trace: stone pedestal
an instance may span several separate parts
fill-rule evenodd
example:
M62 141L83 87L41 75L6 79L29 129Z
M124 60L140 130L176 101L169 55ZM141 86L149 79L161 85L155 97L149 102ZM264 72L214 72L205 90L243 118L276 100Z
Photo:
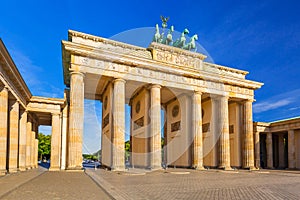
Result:
M194 140L193 145L193 150L192 167L200 170L204 169L203 164L203 146L202 127L202 116L201 97L201 92L196 91L193 96L192 103L192 110L193 115L192 118L192 127Z
M8 159L8 169L9 173L17 172L18 170L18 150L19 122L19 102L16 100L10 100L9 103L10 110L9 131L9 139L8 146L9 150Z
M2 87L1 89L0 87L0 175L5 175L7 171L6 169L6 165L7 147L7 143L8 123L8 90L6 87Z
M254 151L253 132L253 127L252 108L252 100L247 100L245 103L244 108L244 112L245 122L244 120L245 126L244 147L243 156L243 168L254 169L255 169L254 164Z
M27 125L27 111L24 110L21 115L20 124L19 133L20 131L19 140L19 170L21 171L25 171L26 169L26 145Z
M82 140L83 134L84 112L84 74L80 72L71 72L70 83L70 101L69 124L68 147L68 156L67 169L74 170L80 170L82 167Z
M112 141L113 145L112 160L112 164L111 169L115 171L121 171L125 170L125 158L124 160L125 154L125 81L122 79L115 79L113 83L114 84L113 88L113 130Z
M61 133L60 129L61 125L60 120L60 115L57 113L53 113L52 116L52 126L51 145L51 159L50 168L49 170L55 171L60 170L60 164L61 146Z
M295 162L296 164L295 149L295 137L294 130L288 130L288 168L293 169L296 167Z
M150 143L151 156L150 159L150 168L153 169L160 169L161 167L161 86L159 85L152 85L150 89L150 137L149 137L151 142Z
M219 104L219 122L221 134L220 133L219 144L219 163L218 168L224 169L227 170L231 170L230 163L230 146L229 131L228 112L228 97L224 96L220 96L219 98L218 96Z
M272 137L272 133L267 133L266 142L267 158L267 167L271 169L273 168L273 150Z

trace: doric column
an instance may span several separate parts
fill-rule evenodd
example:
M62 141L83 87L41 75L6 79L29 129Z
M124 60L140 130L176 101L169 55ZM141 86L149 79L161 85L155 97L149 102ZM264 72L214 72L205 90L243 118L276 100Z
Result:
M270 131L268 134L267 132L266 142L267 158L267 167L269 168L273 168L273 149L272 138L272 134Z
M2 175L6 174L6 165L7 149L7 145L8 121L8 90L6 87L2 87L1 89L0 87L0 175Z
M68 146L68 160L67 169L82 169L82 139L83 135L84 113L84 74L80 72L71 72L70 83L70 102L69 123Z
M112 141L113 145L112 160L112 164L111 169L113 170L120 171L125 170L125 159L124 161L125 153L125 80L121 79L115 79L113 82L114 86L113 87L113 130Z
M32 133L31 135L32 129L32 119L27 116L26 133L26 169L31 169L32 165L31 167L31 148L32 142L31 144Z
M153 169L157 169L161 168L161 86L159 85L152 85L150 88L150 100L151 98L150 107L150 137L149 137L151 142L150 145L151 154L150 159L150 168Z
M57 113L52 113L52 126L51 145L51 156L50 160L51 160L50 166L50 170L60 170L60 164L61 146L61 133L60 129L61 125L60 120L60 115Z
M255 166L258 170L260 167L260 132L257 132L256 130L255 135Z
M192 167L199 170L204 169L203 164L203 146L202 127L202 116L201 97L202 93L198 91L195 91L193 95L192 108L193 109L192 127L194 140L193 151Z
M68 111L68 105L66 105L63 110L62 119L62 133L61 138L62 136L61 149L61 169L64 170L66 169L66 157L67 141L67 133Z
M26 169L26 143L27 137L26 139L27 131L27 113L29 113L25 110L24 110L21 115L19 133L19 170L21 171L25 171Z
M252 108L252 100L247 100L244 105L245 131L244 141L243 160L243 168L255 169L254 168L254 151L253 132L253 127Z
M226 96L220 96L219 99L219 113L220 117L219 120L221 135L220 133L219 146L219 166L217 167L227 170L231 170L230 163L230 147L229 128L229 121L228 116L229 118L228 107L228 97Z
M35 142L35 147L34 158L35 162L34 163L34 167L37 168L38 166L38 161L37 163L38 159L38 140L36 137Z
M34 121L33 126L31 133L31 153L30 157L31 163L31 168L35 168L36 166L37 160L35 160L35 151L36 151L35 147L36 131L37 131L36 129L37 125L36 127L36 121L35 123Z
M288 168L292 169L296 167L295 164L296 157L295 156L295 143L294 130L288 130Z
M9 139L8 146L9 150L8 159L8 170L10 173L19 171L18 170L18 147L19 127L19 102L16 100L9 100L10 113L9 116Z

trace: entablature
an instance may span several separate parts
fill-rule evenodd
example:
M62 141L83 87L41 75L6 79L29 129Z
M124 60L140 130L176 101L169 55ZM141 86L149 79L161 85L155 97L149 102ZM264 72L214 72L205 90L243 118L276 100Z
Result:
M161 84L164 86L172 86L184 89L199 90L205 92L210 92L218 94L222 93L226 93L231 97L253 99L254 90L259 88L264 84L254 81L246 80L245 77L248 72L210 63L202 62L207 57L199 53L192 52L161 44L155 43L151 43L148 49L139 47L95 36L74 31L69 31L69 41L62 41L63 50L64 76L65 84L69 87L70 70L79 70L85 73L91 73L118 78L122 78L125 76L131 80L146 81L149 83Z

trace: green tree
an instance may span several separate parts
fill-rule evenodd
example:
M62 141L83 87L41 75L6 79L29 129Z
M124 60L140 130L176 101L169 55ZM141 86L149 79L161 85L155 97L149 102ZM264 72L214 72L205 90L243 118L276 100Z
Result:
M125 144L125 159L128 160L130 156L130 141L126 141Z
M45 157L47 159L51 158L50 157L51 151L51 135L44 135L43 133L39 133L38 136L38 151L39 159L41 160Z

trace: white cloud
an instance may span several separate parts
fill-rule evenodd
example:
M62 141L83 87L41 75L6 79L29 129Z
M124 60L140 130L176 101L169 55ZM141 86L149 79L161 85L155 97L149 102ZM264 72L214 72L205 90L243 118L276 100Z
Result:
M295 107L289 108L290 111L292 111L300 109L300 106Z
M20 51L15 49L12 49L9 51L16 65L25 81L29 86L30 87L32 87L41 83L37 75L37 73L41 72L42 70L42 68L38 66L36 66L33 62L28 56L24 54Z
M267 101L260 103L254 104L253 107L253 112L256 113L260 113L266 111L275 109L288 105L293 102L294 101L292 101L288 99L283 99L285 100L271 101Z
M253 105L253 112L256 113L261 113L267 111L277 109L285 106L289 106L292 108L286 108L290 111L300 109L299 103L300 95L300 89L295 89L297 90L292 90L287 92L276 95L269 98L261 101Z

